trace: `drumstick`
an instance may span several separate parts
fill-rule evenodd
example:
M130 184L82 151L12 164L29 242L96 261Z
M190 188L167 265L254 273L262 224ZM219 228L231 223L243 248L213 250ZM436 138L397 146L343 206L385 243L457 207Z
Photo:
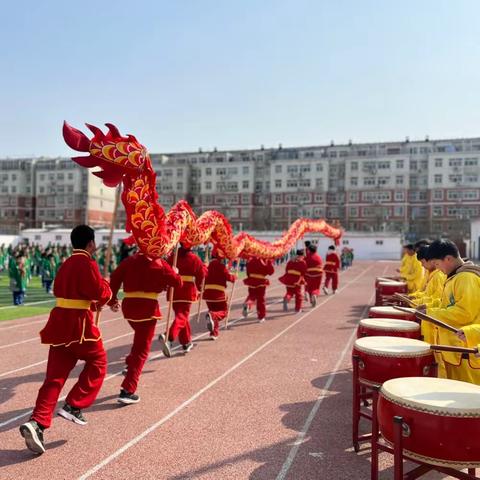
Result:
M436 344L430 345L430 350L440 351L444 351L460 353L473 354L478 354L478 348L471 348L454 346L442 345L434 345Z
M432 323L437 326L445 329L454 333L458 333L459 330L452 326L446 323L432 317L422 312L416 310L414 313L415 313L416 317L422 320ZM402 311L408 313L412 313L411 310L405 309L407 308L395 306L394 308L400 311Z
M412 300L402 293L397 292L393 294L393 296L407 303L411 306L413 306L415 305Z

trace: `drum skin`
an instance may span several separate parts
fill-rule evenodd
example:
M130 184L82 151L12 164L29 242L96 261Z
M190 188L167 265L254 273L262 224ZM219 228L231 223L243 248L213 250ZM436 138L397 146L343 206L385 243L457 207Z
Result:
M429 463L433 465L455 468L480 468L480 413L473 414L468 412L455 414L444 412L439 409L435 412L413 405L390 398L381 389L378 401L378 418L380 432L388 444L393 445L394 436L393 421L393 416L401 416L405 424L403 431L403 445L404 453L412 458Z
M377 277L375 280L375 289L377 289L380 282L381 283L385 283L386 279L389 281L394 282L399 282L398 277Z
M412 321L416 321L416 317L414 311L408 313L396 309L392 307L380 306L376 306L370 308L368 316L371 318L391 318L407 320Z
M433 366L434 362L434 355L430 350L414 353L388 352L379 350L376 352L364 351L360 349L357 343L363 341L359 338L355 343L352 352L352 356L359 356L359 362L358 372L360 381L364 383L377 386L381 385L388 380L403 377L409 377L436 376L436 370ZM424 343L417 340L404 339L413 342ZM380 340L387 337L373 337Z
M378 320L385 320L385 328L380 325L375 326L369 325L364 325L361 321L357 330L357 338L369 336L391 336L408 338L415 339L420 339L421 333L420 326L414 322L410 322L417 328L405 329L399 327L398 329L389 325L389 320L397 320L395 319L383 319L379 318ZM406 324L408 322L404 320L398 320L401 322Z

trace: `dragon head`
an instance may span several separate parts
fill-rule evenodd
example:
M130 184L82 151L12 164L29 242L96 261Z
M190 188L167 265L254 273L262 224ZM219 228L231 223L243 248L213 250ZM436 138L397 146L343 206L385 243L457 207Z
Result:
M77 151L88 152L90 156L72 157L73 161L86 168L101 167L101 171L93 172L97 177L101 178L106 186L114 187L119 184L125 174L142 171L149 157L146 148L138 142L133 135L122 136L119 131L114 125L107 123L108 131L105 135L97 126L86 124L94 135L91 140L81 131L71 126L65 121L63 127L63 137L68 146Z

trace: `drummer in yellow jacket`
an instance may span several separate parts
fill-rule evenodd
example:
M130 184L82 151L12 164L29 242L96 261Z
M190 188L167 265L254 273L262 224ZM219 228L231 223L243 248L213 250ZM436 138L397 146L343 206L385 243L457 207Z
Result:
M417 257L421 262L426 272L427 282L424 290L416 292L409 296L415 306L421 306L425 308L440 307L442 294L446 278L446 275L440 270L435 267L434 261L430 259L428 253L430 247L425 246L418 248ZM435 334L434 325L424 320L421 324L421 333L424 341L431 344L435 342ZM443 360L439 352L435 354L440 377L445 378L446 374Z
M399 271L401 276L407 283L408 292L412 293L420 289L422 285L424 276L424 271L421 263L417 258L413 244L408 244L403 247L404 252L404 256L402 259L402 264Z
M426 308L427 314L460 330L459 336L445 329L438 327L434 327L434 343L445 345L465 347L465 342L475 336L472 332L478 331L480 320L480 268L472 263L463 261L455 244L448 240L436 240L429 247L428 256L437 268L447 275L439 306ZM440 352L445 365L447 378L457 380L464 381L480 385L480 359L475 358L471 355L464 358L462 354L450 352Z

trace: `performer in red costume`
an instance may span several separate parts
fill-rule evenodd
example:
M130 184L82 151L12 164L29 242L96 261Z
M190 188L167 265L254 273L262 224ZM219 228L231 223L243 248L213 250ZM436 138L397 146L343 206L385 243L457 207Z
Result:
M109 303L113 311L118 311L119 307L117 296L119 288L123 283L124 297L122 304L122 313L134 331L133 344L130 353L126 359L125 377L122 383L118 402L125 404L130 404L139 402L139 396L135 394L141 373L149 354L157 322L161 317L158 301L158 294L170 287L179 287L183 284L180 277L167 262L161 259L152 259L142 253L138 253L123 260L112 274L111 279L112 299Z
M335 294L338 287L338 271L340 267L340 260L339 255L336 253L334 245L328 247L328 252L325 261L324 272L325 270L325 281L323 289L324 293L328 296L328 288L331 280L332 284L332 293Z
M107 302L112 295L108 282L101 277L97 263L90 257L96 250L94 230L85 224L74 228L71 233L71 241L74 249L72 254L61 266L55 279L53 292L56 298L56 305L51 312L47 323L40 333L41 342L50 346L45 380L38 394L36 404L29 422L20 426L20 433L24 437L27 447L36 454L42 454L45 450L42 432L51 425L52 416L62 388L70 373L79 360L84 360L85 364L77 382L70 391L63 407L58 411L59 415L80 425L88 423L80 411L93 403L101 387L106 371L107 362L100 331L94 320L94 312Z
M194 347L191 341L191 329L189 320L191 305L198 300L198 292L202 287L203 280L207 272L207 268L203 263L198 256L193 253L190 249L182 245L178 251L177 268L182 280L182 285L173 289L173 307L175 318L171 326L168 340L163 333L159 335L159 339L162 344L162 350L167 357L171 357L170 343L174 341L177 337L181 345L184 352L187 353ZM170 265L173 265L174 254L171 254L167 260Z
M266 277L274 273L274 269L272 261L255 257L251 257L247 262L246 267L247 278L243 280L244 284L248 286L248 295L243 306L243 316L246 317L249 310L256 301L257 316L260 323L264 322L266 317L266 305L265 298L266 288L269 284L269 281Z
M286 285L286 294L283 300L283 305L284 311L288 311L288 304L291 298L295 296L295 309L297 313L302 311L302 286L305 281L304 277L307 269L304 256L304 249L300 249L296 251L296 257L287 262L285 274L279 278L280 282Z
M226 317L228 310L226 291L227 282L235 282L236 276L230 273L223 262L221 257L215 249L212 253L212 259L208 266L208 272L206 277L203 298L207 302L208 311L206 315L207 327L210 332L210 339L217 340L219 333L219 322Z
M317 303L317 297L320 293L320 289L322 278L322 274L323 270L321 257L317 254L317 248L315 245L309 244L307 248L307 252L305 261L307 266L307 270L305 274L306 286L306 290L309 295L312 307L315 307Z

